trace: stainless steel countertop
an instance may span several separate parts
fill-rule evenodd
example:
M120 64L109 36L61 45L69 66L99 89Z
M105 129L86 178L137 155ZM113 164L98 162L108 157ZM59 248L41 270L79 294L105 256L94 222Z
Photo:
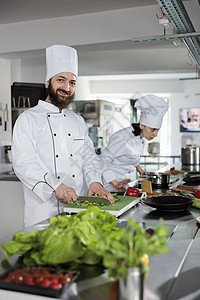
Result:
M0 181L19 181L19 179L14 172L15 171L3 171L5 172L0 172Z
M186 300L195 300L200 299L200 287L199 283L200 273L200 235L199 228L196 223L196 217L200 214L200 210L192 207L187 210L176 212L163 212L140 203L122 215L118 220L118 226L127 226L127 220L130 218L137 222L142 222L148 228L154 228L161 217L163 220L163 224L170 229L167 245L169 252L164 254L160 254L150 258L150 271L145 282L145 293L144 300L169 300L173 299ZM99 266L83 266L77 282L76 288L72 294L67 296L66 299L72 300L117 300L117 287L116 283L107 277L107 273ZM29 231L32 229L42 229L48 226L48 221L44 221L34 226L24 229L24 231ZM11 240L12 236L8 236L0 240L0 244ZM13 256L8 260L13 266L16 262L17 256ZM2 249L0 249L0 261L4 258ZM0 275L4 272L2 265L0 265ZM176 182L176 186L182 182ZM2 291L0 289L0 299ZM21 299L26 299L22 297Z

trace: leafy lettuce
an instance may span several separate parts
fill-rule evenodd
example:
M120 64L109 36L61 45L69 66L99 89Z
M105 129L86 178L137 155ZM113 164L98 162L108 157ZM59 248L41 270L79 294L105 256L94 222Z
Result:
M116 225L116 218L112 215L105 211L102 212L98 207L90 207L87 211L83 211L73 216L69 216L65 215L51 218L49 227L41 231L37 230L32 230L29 232L23 233L21 232L14 235L10 243L4 243L2 246L6 259L15 254L19 254L24 256L24 263L27 265L39 264L37 265L55 265L73 262L91 264L98 264L102 258L96 254L96 247L100 232L105 234L115 229Z

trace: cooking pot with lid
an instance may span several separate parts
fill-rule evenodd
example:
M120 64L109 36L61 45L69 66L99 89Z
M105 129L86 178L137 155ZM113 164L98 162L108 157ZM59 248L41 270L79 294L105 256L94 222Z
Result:
M195 145L186 145L186 147L182 148L181 151L181 161L183 165L199 165L200 163L200 150L199 146Z
M170 179L170 174L162 172L146 172L146 179L149 181L151 181L152 185L157 186L164 187L168 187Z

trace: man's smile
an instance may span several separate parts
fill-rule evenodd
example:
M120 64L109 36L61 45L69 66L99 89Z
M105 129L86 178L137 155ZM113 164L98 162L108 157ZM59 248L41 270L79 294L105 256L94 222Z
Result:
M62 89L57 89L57 93L60 94L60 95L66 97L64 96L69 96L70 94L71 93Z

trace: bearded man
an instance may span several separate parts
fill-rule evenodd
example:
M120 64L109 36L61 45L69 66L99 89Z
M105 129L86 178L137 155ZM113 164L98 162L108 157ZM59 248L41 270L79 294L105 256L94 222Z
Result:
M88 135L87 127L82 117L67 109L68 105L73 101L75 90L77 84L78 68L78 59L76 49L67 46L55 45L46 49L46 65L47 69L46 82L48 89L48 95L45 101L40 100L36 106L27 110L19 116L15 123L13 132L12 149L12 160L15 173L23 184L24 196L24 226L26 227L42 221L63 212L63 206L77 201L77 195L86 195L90 196L96 193L114 202L113 196L102 186L101 177L101 172L102 166L100 161L94 150L93 144Z

